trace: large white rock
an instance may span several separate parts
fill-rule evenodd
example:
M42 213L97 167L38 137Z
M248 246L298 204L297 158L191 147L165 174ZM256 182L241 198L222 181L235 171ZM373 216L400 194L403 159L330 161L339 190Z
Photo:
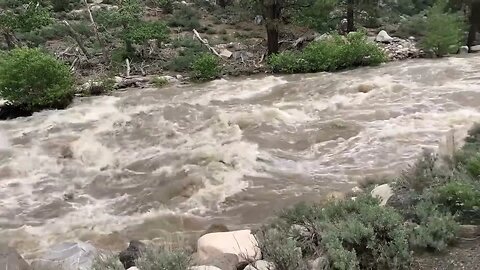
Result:
M469 50L468 46L461 46L459 49L459 54L468 54Z
M77 243L63 243L52 247L39 259L33 261L32 266L33 270L42 269L69 270L90 270L94 259L97 253L96 248L89 244L84 242L79 242Z
M385 206L390 197L393 195L393 191L389 184L382 184L384 185L380 185L373 189L371 192L372 197L375 197L380 199L381 200L380 205Z
M219 268L214 266L192 266L194 267L190 267L189 270L223 270Z
M243 270L274 270L276 269L274 264L270 262L262 260L261 260L254 262L254 264L253 265L249 265Z
M140 270L135 266L128 268L128 270Z
M471 46L470 48L471 52L479 52L480 50L480 45L474 45L476 46Z
M393 38L390 36L388 34L385 30L381 30L376 37L375 41L376 40L378 42L389 43L393 41Z
M197 251L200 260L207 260L220 254L230 253L236 255L240 262L259 260L261 257L261 252L256 239L250 230L239 230L241 231L222 232L206 234L199 238L197 242Z

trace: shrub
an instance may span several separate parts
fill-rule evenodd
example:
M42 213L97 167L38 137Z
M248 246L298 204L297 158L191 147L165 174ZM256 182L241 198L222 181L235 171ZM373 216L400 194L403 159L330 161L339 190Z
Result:
M403 225L402 217L391 208L379 206L378 200L368 196L359 196L355 201L349 200L345 201L328 203L323 209L318 205L300 205L281 214L274 223L270 225L271 229L279 230L283 246L287 247L287 239L296 241L295 246L301 248L303 255L312 256L322 253L326 255L331 269L409 269L411 257L409 250L406 230ZM302 228L292 230L296 227Z
M322 71L334 71L357 66L377 65L386 60L385 52L376 45L367 41L364 33L349 33L346 38L336 35L319 42L313 42L306 47L303 52L285 52L275 55L269 57L268 63L273 72L290 73L317 72Z
M174 1L172 0L149 0L147 4L151 5L149 6L157 7L161 8L165 13L169 14L173 12L174 8Z
M271 228L263 228L257 235L259 238L259 243L262 254L264 258L274 263L275 269L280 270L289 270L293 269L300 270L307 270L306 264L302 257L301 249L297 246L295 241L287 237L285 237L283 233L275 229Z
M438 204L441 209L454 215L457 215L457 219L463 223L480 223L480 189L478 183L476 186L473 182L463 181L455 181L435 188L431 191L434 203Z
M125 268L124 267L119 260L118 256L111 254L101 254L95 258L92 266L92 270L122 270Z
M154 77L152 81L152 84L158 88L161 88L165 86L169 83L167 79L163 77L157 77L159 76L155 77Z
M211 54L205 53L197 57L193 63L192 68L192 78L196 80L203 81L212 80L218 78L221 72L221 68L219 66L219 62L216 56Z
M142 44L144 42L151 39L154 39L160 42L167 40L169 31L166 25L162 22L158 21L152 22L141 22L137 23L135 27L129 27L125 37L128 40L134 43Z
M153 248L155 247L149 247L143 256L138 259L137 264L137 268L144 270L157 270L161 269L176 270L187 270L189 266L191 259L190 255L186 251L180 250L170 250L165 247Z
M404 20L400 23L398 28L395 34L400 37L405 38L409 38L410 36L419 37L424 37L426 34L426 18L424 13L420 13L410 17L410 18Z
M453 13L445 13L444 10L446 9L447 1L443 0L439 0L429 11L427 15L426 26L426 36L421 40L421 45L424 50L433 52L436 56L440 57L450 53L456 53L463 40L464 25L460 15Z
M44 108L64 108L70 103L73 97L73 85L74 81L68 67L50 55L42 52L37 49L16 49L0 57L0 96L8 101L11 105L21 107L33 111Z
M54 13L55 12L70 11L79 6L81 2L77 1L65 0L51 0L52 5Z
M184 30L192 30L200 27L200 24L197 12L191 8L187 6L182 6L181 9L175 11L172 16L168 22L168 26L173 27L180 27Z
M415 228L413 228L410 234L410 244L416 248L425 248L440 251L445 250L450 243L454 240L458 229L458 225L451 214L440 212L437 207L430 201L424 201L417 205L415 211L418 224Z

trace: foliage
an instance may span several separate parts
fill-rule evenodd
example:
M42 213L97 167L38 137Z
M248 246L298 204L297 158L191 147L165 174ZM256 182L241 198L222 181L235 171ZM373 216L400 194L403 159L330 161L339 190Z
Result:
M410 36L419 37L424 37L426 34L426 18L425 14L421 13L410 17L400 22L399 26L395 34L400 37L405 38L409 38Z
M160 88L164 87L164 86L168 85L169 82L168 81L166 78L157 76L153 78L152 83L155 87Z
M420 202L416 207L416 213L418 225L417 227L413 228L410 234L410 242L413 247L420 248L427 248L442 251L446 249L448 245L454 240L458 229L458 225L452 215L450 214L439 211L436 205L429 201Z
M137 268L144 270L158 270L162 269L175 270L187 270L189 266L191 259L190 255L186 251L182 250L170 250L165 247L149 247L143 256L138 259L137 264Z
M192 39L186 38L181 38L173 41L172 43L175 48L183 48L179 51L179 55L172 60L169 64L169 69L179 72L192 71L192 63L203 53L207 52L205 46L203 46L197 41Z
M176 10L173 14L173 16L169 19L168 24L171 27L179 27L183 29L181 30L192 30L200 27L200 24L197 12L191 8L187 6L183 6L178 10Z
M53 9L54 12L70 11L72 10L80 5L80 1L70 0L51 0L51 2Z
M426 26L426 35L422 40L421 44L423 49L427 51L432 51L436 56L440 57L450 53L456 53L463 40L464 25L461 16L455 13L445 13L447 2L444 0L439 0L429 11L427 15Z
M158 7L162 9L165 13L169 14L173 12L174 8L174 1L172 0L150 0L149 3L150 5L154 7Z
M306 5L309 7L295 9L290 12L293 14L294 19L297 24L304 25L314 29L320 32L327 32L335 29L339 21L339 18L332 17L332 13L338 5L338 0L317 0L313 1L305 1L308 2L313 2Z
M73 78L67 66L57 60L52 56L42 52L37 49L16 49L0 57L0 96L8 101L15 106L19 106L32 111L43 108L62 108L68 105L71 101L73 97Z
M120 262L118 256L111 254L101 254L95 258L92 266L92 270L123 270L124 268L122 264Z
M387 60L384 52L375 44L371 43L366 40L366 36L362 33L349 33L346 38L336 35L334 35L318 42L314 42L308 45L302 53L289 52L285 52L269 57L268 63L273 72L288 73L317 72L322 71L335 71L351 67L360 66L376 65Z
M260 248L262 252L264 258L274 263L275 269L280 270L289 270L293 269L304 270L308 269L304 260L302 257L302 253L300 249L297 245L295 241L289 238L285 237L283 233L273 228L263 228L257 235L259 238Z
M378 200L368 196L360 196L354 201L350 200L328 203L323 209L318 205L309 206L304 204L295 207L282 213L269 227L280 231L279 235L286 239L290 239L296 241L296 246L301 248L303 254L307 256L313 256L321 252L325 252L331 269L408 269L411 261L407 238L407 232L403 226L402 217L391 208L379 206ZM291 229L296 227L302 228L293 230ZM287 240L283 240L285 246Z
M0 14L0 27L5 31L13 31L28 32L46 25L50 24L52 21L51 14L47 8L35 2L30 2L30 3L20 6L16 8L11 8L5 11Z
M160 42L167 40L169 31L167 27L163 22L157 21L151 22L143 22L137 23L134 27L130 27L126 33L126 39L131 41L131 42L140 44L149 40L154 39Z
M192 78L199 81L206 81L215 79L220 76L221 70L217 57L209 53L205 53L198 56L195 60L192 65Z

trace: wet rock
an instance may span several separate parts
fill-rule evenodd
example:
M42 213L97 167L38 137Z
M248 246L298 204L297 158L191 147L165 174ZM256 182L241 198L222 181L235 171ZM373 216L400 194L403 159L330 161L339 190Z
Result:
M314 260L308 262L309 266L309 269L314 270L324 270L329 269L328 259L324 256L321 256Z
M146 245L143 243L137 240L134 240L130 241L129 246L123 251L119 253L119 259L120 261L123 265L125 269L128 269L134 266L136 261L146 250Z
M461 46L459 49L459 54L468 54L469 50L468 46Z
M69 159L73 158L73 152L70 146L68 145L66 145L62 147L60 151L60 157L64 159Z
M385 30L381 30L377 35L375 40L378 42L387 43L389 43L393 41L393 38L390 36L388 34Z
M471 52L479 52L480 50L480 45L474 45L476 46L471 46L470 49Z
M270 262L262 260L259 260L255 262L254 261L253 265L249 265L244 268L244 270L275 270L276 268L274 264Z
M74 198L74 193L72 192L67 192L69 193L64 193L63 197L64 201L72 201Z
M97 253L96 247L84 242L77 242L75 243L62 243L49 248L40 258L32 262L32 266L33 270L49 269L62 270L90 270L94 259Z
M373 189L371 192L372 197L375 197L380 199L380 205L384 206L388 203L387 202L393 194L393 191L389 184L382 184L384 185L380 185Z
M372 84L361 84L357 86L357 88L358 92L365 93L367 93L374 89L376 87Z
M240 263L247 261L257 260L261 258L261 252L258 246L258 242L250 230L239 230L241 231L223 232L213 233L207 234L199 238L197 242L197 247L198 255L200 260L207 260L221 254L229 253L234 254L237 256Z
M263 20L263 16L261 15L256 15L254 20L256 25L258 25L262 24Z
M29 270L31 269L29 265L15 249L7 246L0 245L0 270Z

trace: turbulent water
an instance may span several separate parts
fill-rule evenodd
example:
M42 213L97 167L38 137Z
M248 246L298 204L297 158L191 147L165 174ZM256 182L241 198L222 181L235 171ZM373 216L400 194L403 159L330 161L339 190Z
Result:
M233 80L218 80L205 85L173 86L162 89L133 89L110 96L79 99L68 110L40 112L30 117L0 122L0 238L32 257L50 244L73 239L89 240L101 247L116 249L129 239L156 239L178 232L198 232L213 222L222 222L234 227L257 224L279 209L301 200L320 200L330 191L347 190L365 176L396 172L414 159L425 147L437 149L448 130L455 129L459 135L480 119L480 59L469 57L433 61L421 60L387 64L379 67L329 74L271 76Z

